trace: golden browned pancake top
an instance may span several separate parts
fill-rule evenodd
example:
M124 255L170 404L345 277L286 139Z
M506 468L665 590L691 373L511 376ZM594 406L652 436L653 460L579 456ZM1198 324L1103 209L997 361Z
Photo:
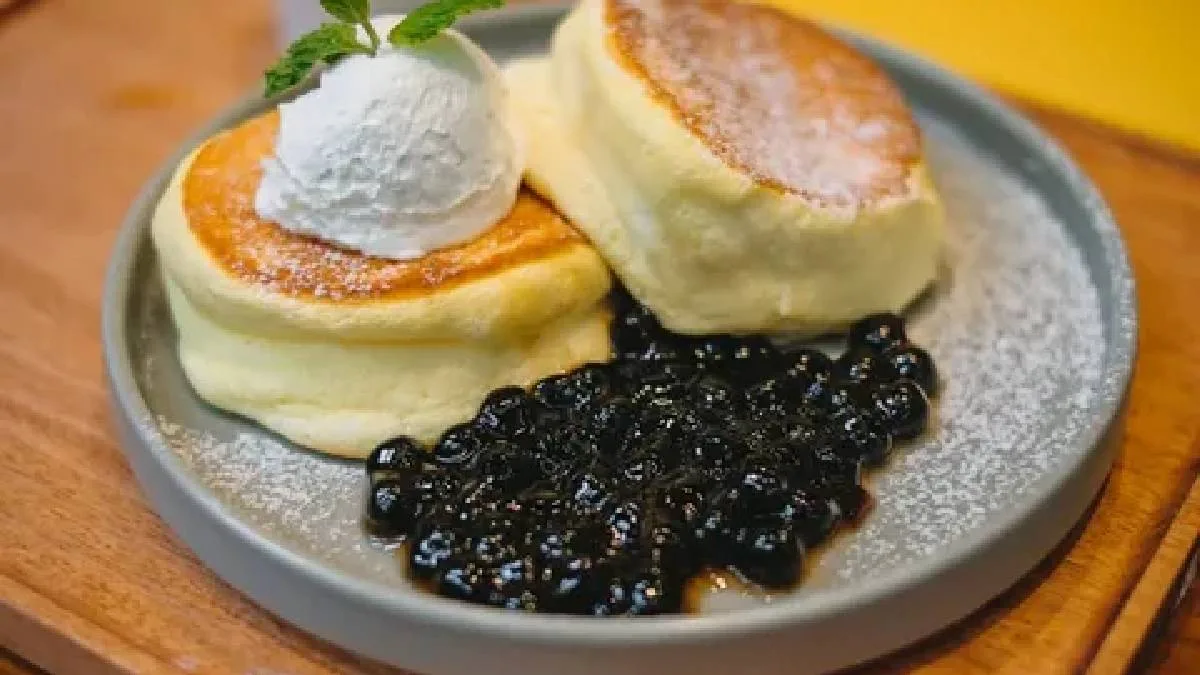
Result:
M727 164L754 177L758 182L805 197L822 205L858 206L905 193L908 170L920 157L920 133L899 91L874 62L813 24L774 9L722 0L606 0L605 20L610 29L609 42L626 68L645 81L657 99L668 105L687 127Z
M273 152L279 124L278 112L270 112L214 137L198 153L183 183L184 214L197 240L227 273L268 290L295 297L347 301L427 293L551 255L584 240L545 202L523 189L508 217L469 243L433 252L413 261L395 261L371 257L285 230L275 223L259 218L253 205L261 177L261 160Z

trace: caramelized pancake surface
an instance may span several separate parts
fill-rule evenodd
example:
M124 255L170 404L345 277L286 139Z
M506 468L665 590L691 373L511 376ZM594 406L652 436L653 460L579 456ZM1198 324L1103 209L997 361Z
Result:
M921 159L920 133L899 91L875 63L815 25L775 9L723 0L604 0L610 45L624 67L646 82L652 94L728 165L753 177L759 183L796 194L823 206L858 206L907 194L910 167Z
M487 276L521 264L547 257L585 240L542 200L523 189L508 217L470 242L434 252L414 261L396 261L371 257L290 232L258 216L253 205L262 174L261 160L273 152L279 126L279 115L274 110L214 137L198 152L183 184L184 212L192 234L224 272L247 283L292 297L345 302L421 295Z

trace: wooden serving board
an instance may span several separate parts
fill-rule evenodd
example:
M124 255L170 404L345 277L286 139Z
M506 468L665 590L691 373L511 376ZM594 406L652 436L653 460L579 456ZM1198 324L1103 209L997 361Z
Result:
M114 440L104 388L98 334L101 281L107 254L123 213L144 180L187 133L249 88L272 55L272 22L268 0L221 2L142 0L46 0L0 17L0 252L0 646L12 653L0 660L0 672L26 672L25 661L58 673L231 673L315 675L395 672L318 641L266 614L205 570L148 509ZM1120 460L1086 523L1025 581L957 627L868 669L876 672L985 673L1120 672L1134 660L1200 528L1200 490L1191 490L1200 464L1200 314L1194 310L1200 267L1200 159L1188 159L1054 113L1032 112L1074 152L1105 192L1126 232L1138 278L1142 318L1141 351Z

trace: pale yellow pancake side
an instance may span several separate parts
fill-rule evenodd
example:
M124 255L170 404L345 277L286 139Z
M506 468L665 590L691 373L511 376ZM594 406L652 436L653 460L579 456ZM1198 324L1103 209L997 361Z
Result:
M363 458L381 441L404 434L431 443L449 426L471 419L487 392L504 385L529 385L541 377L609 357L608 313L598 308L582 315L574 314L548 325L533 339L508 342L477 341L342 343L318 340L290 340L232 331L198 311L173 282L167 281L170 304L180 337L178 351L185 373L196 392L212 405L248 417L300 445L336 455Z

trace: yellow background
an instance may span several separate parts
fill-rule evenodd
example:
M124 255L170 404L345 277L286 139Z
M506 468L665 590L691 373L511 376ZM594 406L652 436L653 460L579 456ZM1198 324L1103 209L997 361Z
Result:
M865 32L906 47L970 77L1004 91L1101 120L1131 131L1200 150L1200 0L918 0L763 0L770 3Z

